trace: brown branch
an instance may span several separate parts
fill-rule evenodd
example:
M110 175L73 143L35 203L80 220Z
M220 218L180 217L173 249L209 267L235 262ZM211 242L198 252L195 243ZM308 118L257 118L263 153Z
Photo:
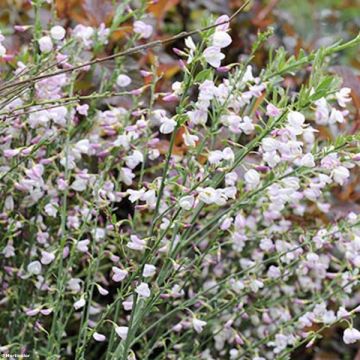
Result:
M74 71L85 67L104 62L120 57L136 53L147 49L152 48L173 42L176 40L196 34L200 33L225 24L229 23L249 4L250 0L246 0L244 4L226 21L216 24L211 25L203 28L187 32L182 32L174 36L167 38L163 40L158 40L134 47L124 51L120 52L104 57L95 59L88 62L55 72L54 73L41 75L14 83L8 84L0 88L0 92L13 87L26 84L33 83L46 78L55 76Z

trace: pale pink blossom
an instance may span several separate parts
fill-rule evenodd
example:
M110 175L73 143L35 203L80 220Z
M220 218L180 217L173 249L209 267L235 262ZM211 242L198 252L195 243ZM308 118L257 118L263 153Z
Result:
M147 24L142 21L139 20L134 22L134 32L140 35L141 38L145 38L146 39L152 36L153 28L152 26Z
M151 293L149 287L147 283L142 282L142 283L137 286L135 290L136 293L141 297L146 298L150 297Z

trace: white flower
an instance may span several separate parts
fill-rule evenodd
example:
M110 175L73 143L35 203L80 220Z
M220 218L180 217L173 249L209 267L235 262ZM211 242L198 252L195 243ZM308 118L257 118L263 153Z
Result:
M125 278L128 274L128 271L120 269L120 268L114 266L113 268L112 266L112 270L114 274L112 277L112 280L116 282L120 282L125 279Z
M88 250L88 246L90 242L90 240L86 239L84 240L78 241L77 246L76 246L78 251L83 252L87 252Z
M72 189L78 192L81 192L85 190L87 186L88 181L89 180L78 177L76 177L74 181L71 186Z
M235 157L233 152L231 148L230 147L226 147L222 152L223 159L227 161L233 162Z
M342 166L337 166L332 172L332 176L335 182L341 185L343 185L346 179L350 176L350 172L349 171L346 167Z
M156 272L156 267L154 265L150 264L145 264L143 272L143 277L152 277Z
M57 209L54 205L56 204L52 203L48 203L44 208L45 213L50 216L52 217L56 217L58 209L57 211Z
M247 135L249 135L255 130L255 126L254 126L250 117L244 115L243 122L239 124L240 129Z
M92 45L92 39L91 39L94 33L94 29L93 28L89 26L85 26L81 24L80 24L76 26L73 31L73 36L78 39L79 39L83 42L84 46L88 48L89 47Z
M157 149L150 149L148 155L149 159L153 160L157 159L160 155L160 151Z
M134 150L131 155L125 157L124 159L128 168L133 169L137 166L144 161L144 157L142 153L140 151L136 150Z
M38 261L33 261L28 264L27 269L28 272L33 275L39 275L41 273L42 267L40 262Z
M237 176L236 172L230 172L225 175L225 182L226 186L233 186L235 185L238 178L238 174Z
M141 284L136 287L135 292L141 297L146 298L150 297L151 292L150 291L149 287L147 283L142 282Z
M1 253L4 254L5 257L8 258L15 256L15 249L11 243L8 243L3 249Z
M220 163L223 159L223 155L222 151L218 150L214 150L216 151L212 151L209 153L208 160L210 164L214 164L216 165Z
M190 50L194 51L196 50L196 46L192 38L191 37L190 35L189 37L185 38L185 42L186 48L187 46Z
M288 122L290 131L295 135L299 135L303 133L303 127L305 120L305 116L299 112L295 111L290 111L288 115Z
M263 151L266 152L271 152L277 150L279 147L279 141L275 139L268 137L267 137L263 139L261 143Z
M256 170L252 169L246 172L244 177L246 182L250 189L253 189L257 187L257 186L260 182L260 175Z
M212 41L212 45L216 47L223 48L224 48L230 45L232 41L232 40L229 34L224 31L216 31L213 36Z
M172 87L171 85L174 94L177 95L181 95L183 91L183 86L182 82L176 81L172 84Z
M194 147L196 146L196 142L199 140L199 137L195 135L192 135L188 133L184 133L186 134L183 134L183 137L185 145L189 147Z
M4 57L6 54L6 49L0 42L0 57Z
M352 89L345 87L335 94L336 100L337 98L338 104L342 107L346 107L347 102L351 102L351 96L350 98L351 90Z
M329 123L332 124L339 123L343 123L344 121L344 117L342 112L334 108L332 108L329 119Z
M210 187L205 187L207 188L198 188L199 192L199 200L207 204L211 204L215 202L217 198L217 194L215 189Z
M259 289L263 288L264 285L262 281L255 279L251 281L250 286L250 287L253 292L257 292Z
M310 153L306 153L300 160L300 166L309 167L314 167L315 165L315 163L313 155Z
M141 200L146 202L146 203L151 209L155 208L157 200L156 195L156 194L155 190L149 190L143 195Z
M145 22L139 21L135 21L134 24L134 32L139 34L142 38L149 38L152 34L153 30L152 26L144 23Z
M68 288L73 291L75 292L79 292L81 289L81 279L77 278L71 278L68 282Z
M179 200L179 204L181 208L185 210L189 210L193 207L195 200L193 195L188 195L183 197Z
M91 145L88 139L83 139L79 141L75 144L75 149L79 151L79 152L84 154L88 154L90 149L90 145Z
M349 328L345 330L343 336L343 340L345 344L351 344L357 342L359 339L360 341L360 331L356 330L358 329L351 328Z
M176 122L174 119L170 118L163 117L160 121L161 121L160 132L164 134L168 134L173 132L177 123Z
M51 37L56 40L62 40L65 36L65 30L62 26L56 25L57 26L53 26L50 31Z
M86 303L84 298L82 298L80 299L73 304L73 305L75 309L76 310L77 310L85 306Z
M41 52L46 53L50 52L53 48L53 44L51 39L49 36L45 36L41 38L40 38L38 42L39 42L39 47Z
M41 260L40 260L42 264L47 265L49 264L55 259L55 255L52 253L45 251L41 251L42 256Z
M320 125L325 125L328 123L329 117L329 106L325 98L321 98L315 102L316 106L315 118L315 122Z
M108 38L110 33L110 29L105 27L107 26L103 23L102 22L97 30L97 39L100 43L105 44L109 43L108 42Z
M98 290L101 295L105 296L109 294L109 291L104 288L101 286L97 284L97 286L96 284Z
M131 235L130 238L131 241L127 244L127 247L133 250L141 251L144 250L146 243L145 241L139 238L139 237L135 235Z
M135 174L133 173L131 169L125 167L120 169L120 180L128 186L132 184L132 180L135 178Z
M207 111L200 109L196 109L192 111L188 111L187 114L191 123L195 125L205 125L207 121L208 115Z
M250 65L248 65L242 79L243 82L249 82L254 81L254 77L252 73L252 66Z
M122 74L120 74L117 78L116 82L117 86L122 87L126 87L131 84L132 81L130 77L126 75Z
M102 334L95 332L94 331L93 337L96 341L100 342L104 342L106 340L106 336Z
M206 61L212 66L216 68L220 67L221 63L221 62L225 57L225 55L221 53L221 49L219 47L211 46L205 49L203 54Z
M115 141L113 143L114 146L121 146L125 149L129 149L130 145L130 137L124 134L120 135L119 135Z
M116 326L115 329L116 334L123 340L125 340L127 338L128 332L128 327L122 326Z
M197 333L201 333L203 331L203 327L207 324L207 322L194 318L192 320L192 324L194 329Z
M143 188L139 190L128 189L127 192L129 195L129 200L133 203L141 199L145 193L145 189Z

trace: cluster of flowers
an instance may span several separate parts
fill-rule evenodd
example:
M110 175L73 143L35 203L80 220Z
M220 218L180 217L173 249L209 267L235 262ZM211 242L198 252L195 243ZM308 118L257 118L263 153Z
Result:
M37 354L69 354L80 360L95 342L107 343L106 358L150 358L153 351L167 352L164 358L185 358L190 355L204 359L273 359L305 343L313 344L318 338L315 329L345 323L344 342L350 344L360 339L360 332L353 327L352 319L359 310L360 219L356 213L338 214L332 206L331 188L346 184L360 158L351 146L353 139L341 135L351 117L350 89L336 89L330 84L323 94L315 87L309 89L309 101L304 107L297 92L277 98L282 83L261 72L257 77L251 64L221 65L226 55L221 51L232 43L228 16L221 16L196 45L191 37L185 38L185 50L179 51L184 77L172 85L172 92L164 96L155 92L158 76L149 68L140 73L153 83L148 87L127 74L123 63L117 63L116 74L106 73L99 89L108 91L83 97L74 95L75 74L92 71L90 65L72 71L96 45L107 45L111 30L102 25L97 29L81 24L68 31L58 24L37 40L45 67L49 59L57 62L57 72L37 80L33 89L19 87L20 93L5 92L1 109L0 170L2 200L0 218L2 241L1 306L7 309L6 319L13 327L0 351L13 353L20 342L24 347L19 351ZM152 26L136 18L133 25L135 40L152 37ZM27 81L29 64L19 60L14 74L17 80ZM338 138L334 144L323 141L318 128L328 126ZM174 113L161 105L170 101L178 104ZM129 107L116 104L118 96L127 98ZM0 42L0 57L6 52ZM102 100L108 94L114 102Z

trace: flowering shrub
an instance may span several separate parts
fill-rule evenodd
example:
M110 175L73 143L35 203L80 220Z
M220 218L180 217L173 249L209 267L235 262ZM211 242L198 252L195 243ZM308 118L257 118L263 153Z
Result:
M141 8L132 10L120 4L111 25L96 28L82 25L67 30L58 24L43 29L36 17L33 32L33 44L16 55L16 69L4 63L3 80L0 86L1 150L0 176L1 180L1 325L6 331L0 336L2 353L30 353L34 358L117 359L286 359L297 347L314 345L324 329L338 323L342 326L345 345L360 340L360 332L353 326L352 319L359 310L360 218L353 212L339 216L333 208L332 189L345 185L360 160L358 149L359 135L348 132L354 112L349 89L326 70L335 53L359 45L360 37L307 54L289 56L282 48L270 52L267 68L257 69L251 65L253 57L271 35L271 30L259 34L250 54L239 63L227 63L225 53L231 42L231 19L225 15L209 21L203 29L173 38L184 38L184 49L173 49L180 58L182 74L165 93L160 86L161 78L155 67L143 68L133 77L128 70L128 58L140 51L161 45L161 41L152 41L153 27ZM112 33L129 18L134 26L126 49L106 57L100 57ZM283 75L302 73L303 83L297 90L287 88ZM93 76L93 92L84 95L81 91L81 79ZM1 35L0 54L6 61L8 54ZM330 142L322 134L325 130L335 135L336 141Z

